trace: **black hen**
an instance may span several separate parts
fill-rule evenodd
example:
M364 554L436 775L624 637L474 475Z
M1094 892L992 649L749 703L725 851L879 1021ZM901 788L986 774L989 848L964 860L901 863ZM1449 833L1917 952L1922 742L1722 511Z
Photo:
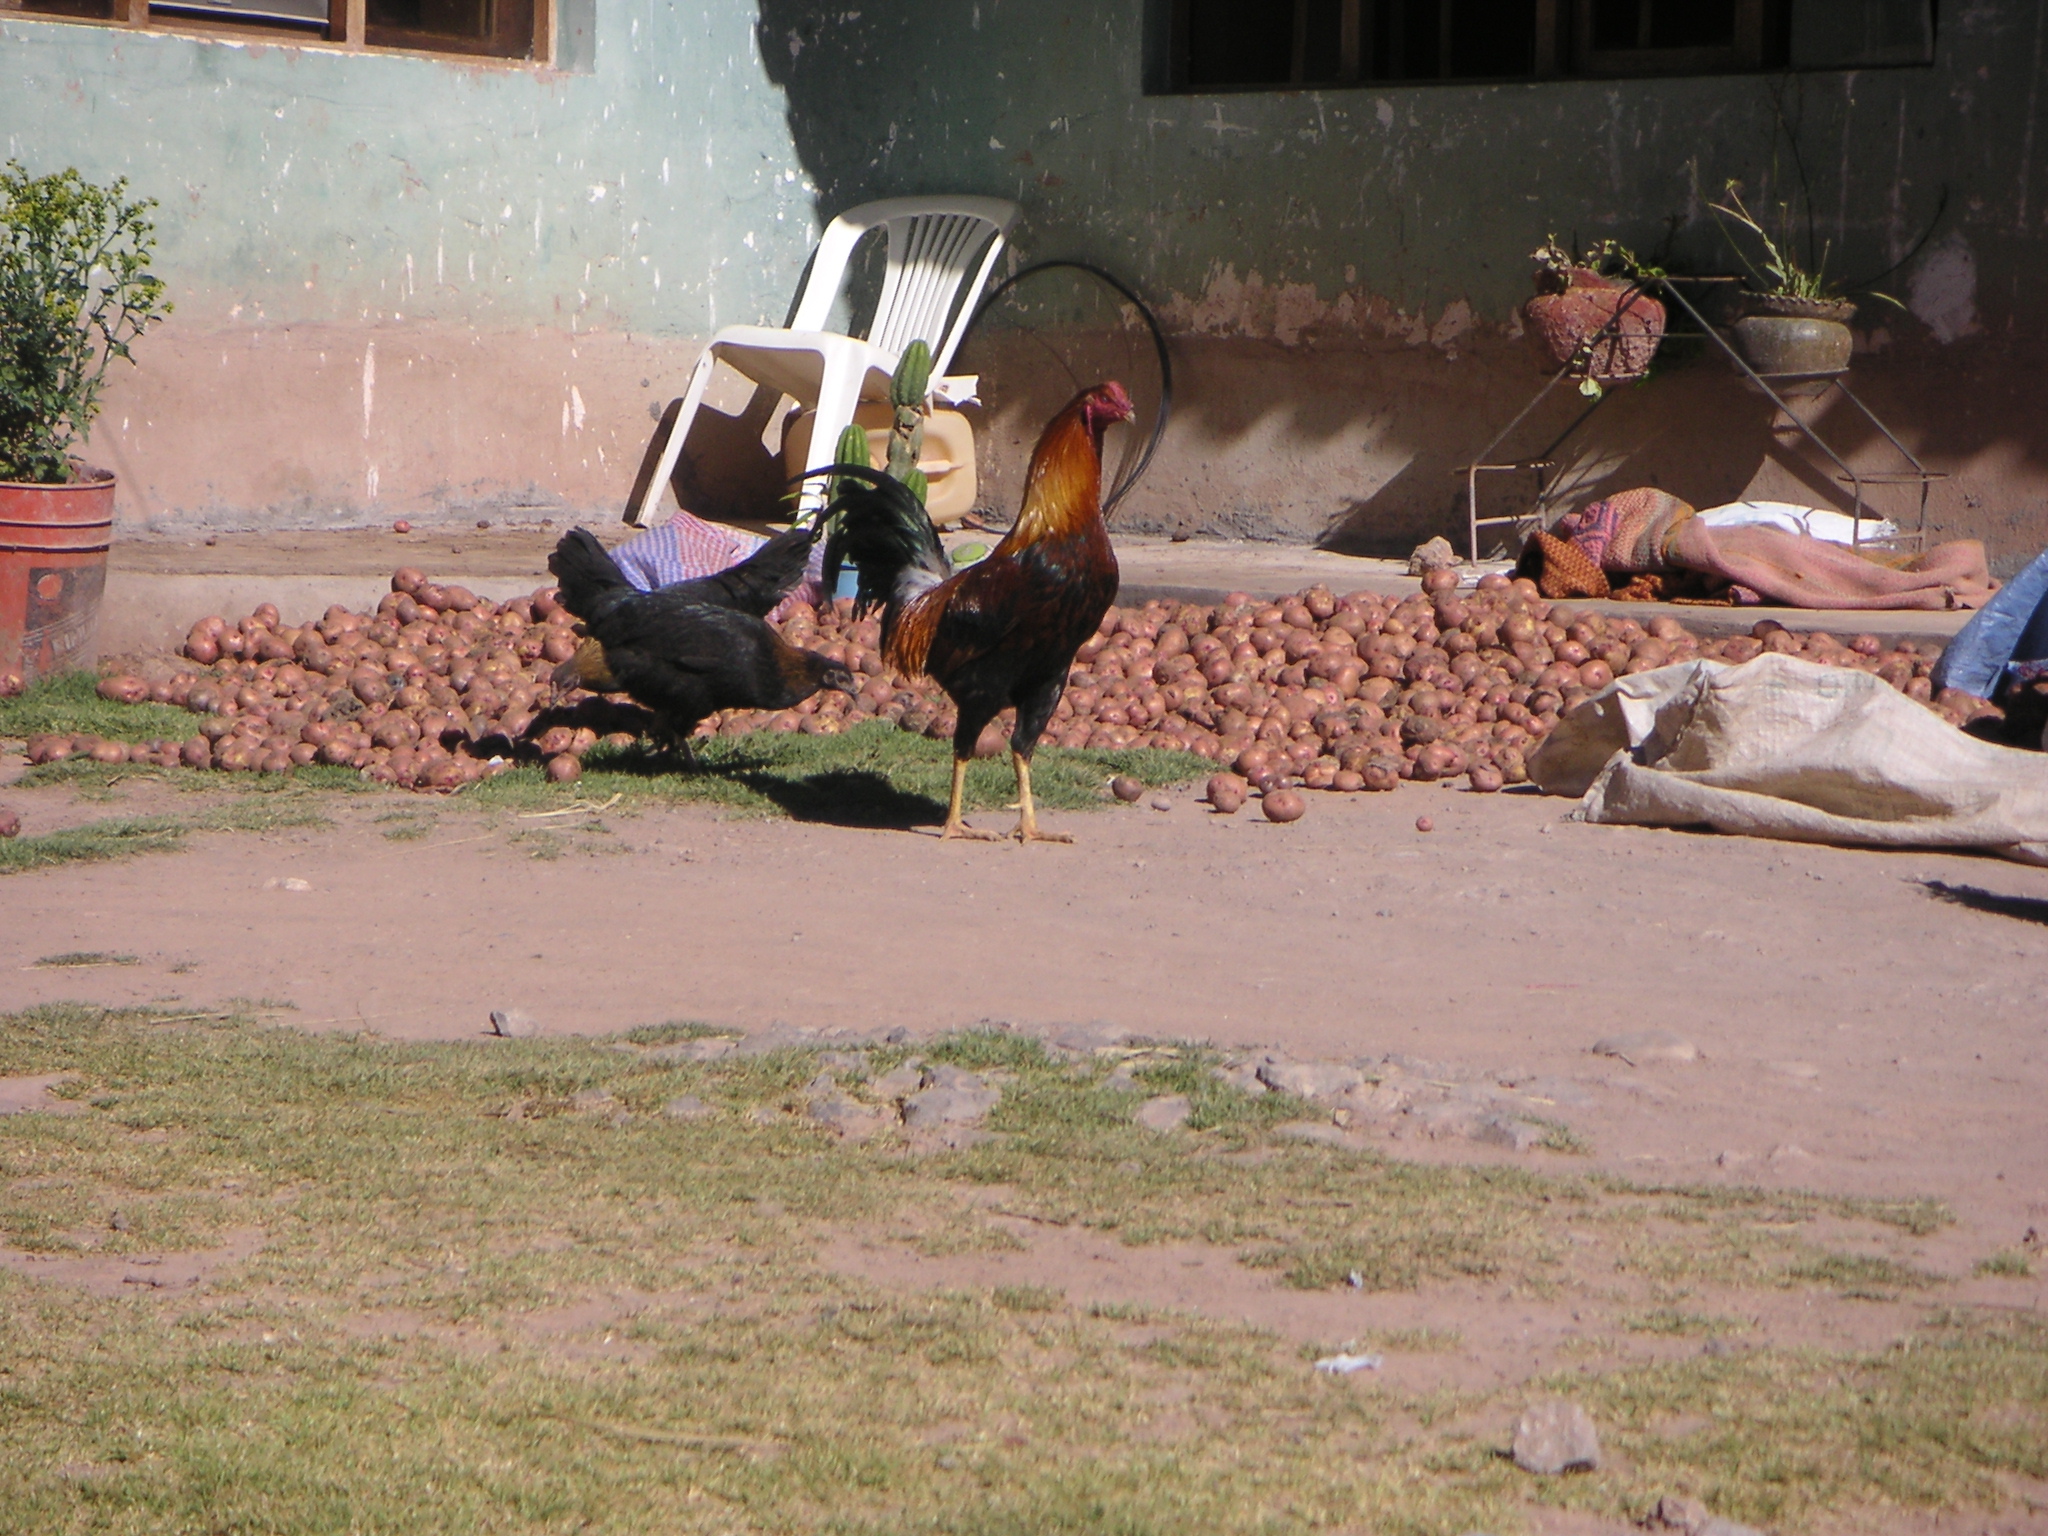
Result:
M742 562L712 575L659 588L660 594L675 600L765 617L801 581L818 527L793 528L773 537ZM561 603L572 613L588 622L596 603L619 600L621 586L628 595L635 592L593 534L579 527L564 536L548 564L561 586ZM565 560L565 552L574 549L576 555Z
M657 715L662 733L690 756L688 738L700 721L720 709L789 709L826 686L852 693L857 686L849 671L816 653L789 646L760 616L733 606L713 606L693 591L703 584L686 582L648 593L635 590L595 539L579 529L564 537L548 562L562 589L564 606L582 618L587 637L575 656L556 670L555 685L624 692Z

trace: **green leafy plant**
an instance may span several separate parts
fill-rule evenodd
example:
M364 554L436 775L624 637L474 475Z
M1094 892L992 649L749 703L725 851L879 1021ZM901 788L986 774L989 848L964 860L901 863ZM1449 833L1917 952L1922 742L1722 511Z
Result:
M72 168L37 178L11 160L0 174L0 479L59 485L72 478L67 450L90 429L107 369L116 357L133 361L129 343L170 312L163 283L147 270L155 245L152 199L128 200L125 178L98 187Z
M1817 303L1847 302L1842 284L1828 278L1825 271L1832 242L1823 242L1811 271L1785 252L1791 241L1791 207L1782 202L1777 205L1777 237L1751 212L1742 199L1740 181L1730 180L1723 189L1723 201L1707 205L1718 226L1744 267L1753 286L1760 292ZM1735 230L1744 230L1761 248L1761 261L1753 261ZM1895 297L1871 290L1868 296L1902 308Z
M1723 189L1724 202L1710 203L1709 208L1728 242L1758 289L1791 297L1826 302L1838 297L1823 274L1830 246L1824 242L1816 268L1810 272L1801 267L1751 212L1741 198L1741 183L1731 179ZM1749 233L1762 248L1761 262L1753 261L1730 227L1730 222ZM1778 207L1779 236L1789 238L1790 208L1781 202Z

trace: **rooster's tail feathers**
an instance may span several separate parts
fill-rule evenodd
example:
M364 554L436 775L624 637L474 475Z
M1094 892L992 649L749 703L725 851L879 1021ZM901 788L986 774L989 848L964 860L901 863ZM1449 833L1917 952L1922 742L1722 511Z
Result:
M548 560L548 567L559 583L562 605L579 618L589 619L598 600L608 591L619 588L630 588L630 584L596 537L583 528L576 528L565 534Z
M934 525L915 493L902 483L859 464L838 464L817 472L841 476L840 488L822 520L827 530L823 567L826 590L831 590L843 565L851 564L858 573L856 608L862 613L893 600L899 602L946 579L952 571Z

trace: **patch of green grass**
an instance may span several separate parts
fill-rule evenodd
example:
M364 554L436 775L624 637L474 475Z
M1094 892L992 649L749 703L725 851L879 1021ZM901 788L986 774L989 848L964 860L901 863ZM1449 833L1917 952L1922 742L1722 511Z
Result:
M1065 1304L1064 1292L1045 1287L1026 1285L999 1286L992 1292L992 1302L999 1309L1012 1312L1048 1313L1060 1310Z
M1548 1119L1524 1116L1527 1121L1544 1132L1537 1145L1545 1150L1576 1156L1590 1156L1592 1146L1573 1128L1564 1122Z
M2033 1273L2031 1261L2025 1253L2017 1250L2002 1250L1977 1261L1973 1268L1973 1273L1979 1276L1989 1276L2018 1279L2030 1278Z
M1570 1377L1618 1453L1596 1474L1532 1484L1497 1454L1526 1386L1483 1397L1328 1382L1271 1334L1138 1304L1071 1306L1051 1287L918 1289L837 1274L824 1259L839 1234L968 1253L997 1212L1084 1226L1133 1242L1207 1241L1317 1283L1372 1264L1379 1284L1566 1286L1566 1229L1661 1222L1659 1242L1767 1289L1781 1279L1776 1247L1737 1265L1723 1253L1771 1210L1731 1203L1676 1224L1658 1213L1681 1198L1514 1168L1429 1167L1280 1141L1245 1114L1169 1139L1138 1131L1104 1061L1069 1062L1020 1034L984 1029L919 1045L924 1057L988 1073L1004 1087L990 1142L919 1156L896 1141L842 1142L795 1114L822 1062L807 1048L700 1063L651 1060L608 1039L421 1044L52 1006L0 1017L0 1074L75 1072L76 1114L0 1117L0 1241L139 1274L138 1255L218 1249L223 1256L202 1287L105 1296L0 1271L0 1466L12 1523L35 1530L473 1531L896 1533L1445 1532L1515 1525L1532 1500L1620 1520L1672 1490L1706 1495L1718 1514L1792 1530L1877 1502L1918 1508L1998 1501L2001 1476L2048 1477L2048 1329L2035 1319L1957 1312L1874 1355L1769 1349ZM1203 1052L1168 1047L1132 1060L1141 1088L1194 1080ZM1456 1349L1457 1336L1420 1328L1362 1340L1378 1349ZM681 1020L632 1032L648 1047L717 1032ZM659 1111L687 1091L720 1113L685 1123Z
M702 1038L736 1038L739 1031L694 1021L671 1021L659 1024L637 1026L625 1032L624 1039L636 1046L652 1047Z
M1740 1331L1747 1326L1738 1320L1669 1307L1658 1307L1623 1319L1623 1325L1628 1331L1661 1336L1680 1337L1714 1336L1731 1331Z
M0 697L0 737L23 737L38 733L94 734L110 740L133 742L161 739L182 740L196 732L198 717L176 706L151 704L125 705L100 698L96 691L99 679L90 671L73 671L40 681L14 697Z
M621 795L627 800L712 803L746 811L845 825L905 826L930 824L942 818L950 781L950 747L877 721L863 723L833 737L770 732L696 742L696 770L643 746L593 749L576 784L552 786L537 767L521 767L468 788L460 798L466 803L523 811ZM1103 788L1111 776L1124 773L1154 787L1183 783L1212 771L1213 764L1193 754L1142 749L1115 752L1041 748L1034 756L1033 793L1041 809L1078 810L1114 804ZM1007 758L974 761L968 771L965 794L969 810L995 813L1015 801L1015 779Z
M1791 1265L1784 1272L1787 1281L1835 1287L1843 1296L1857 1299L1894 1300L1900 1291L1922 1289L1946 1283L1945 1277L1880 1256L1824 1252Z
M79 952L68 952L42 957L31 963L34 969L51 969L90 968L109 966L130 966L139 963L138 956L98 951Z
M174 851L181 846L186 829L182 823L166 817L104 819L40 835L0 839L0 876L71 863L124 858L138 853Z

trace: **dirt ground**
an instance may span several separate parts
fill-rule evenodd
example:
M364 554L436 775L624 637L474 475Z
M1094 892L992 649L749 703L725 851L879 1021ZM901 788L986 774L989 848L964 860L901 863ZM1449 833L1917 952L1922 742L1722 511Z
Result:
M1643 1183L1747 1183L1950 1202L1959 1220L1915 1247L1915 1262L1967 1278L1975 1260L2048 1230L2048 1064L2038 994L2048 943L2048 871L1952 854L1868 852L1572 823L1558 800L1408 787L1392 795L1317 795L1299 824L1214 815L1183 790L1164 813L1145 805L1046 817L1078 839L1072 847L942 843L926 832L850 829L684 807L525 822L413 796L329 796L331 826L264 833L195 833L180 852L10 876L0 942L5 1007L60 1000L209 1011L255 1000L280 1024L409 1038L481 1038L493 1008L522 1009L551 1033L599 1033L670 1020L870 1038L901 1028L921 1036L993 1019L1083 1046L1127 1032L1339 1061L1401 1053L1453 1079L1505 1072L1567 1083L1554 1112L1589 1150L1583 1158L1408 1137L1385 1145L1394 1156L1609 1170ZM1454 1332L1455 1352L1389 1355L1387 1385L1488 1387L1578 1365L1698 1351L1699 1340L1628 1335L1569 1304L1471 1286L1361 1297L1292 1291L1212 1250L1140 1247L1017 1223L1026 1252L934 1258L855 1230L829 1237L824 1262L893 1286L1045 1284L1081 1303L1145 1302L1256 1323L1292 1340L1415 1329ZM1748 1341L1870 1350L1910 1328L1919 1303L1829 1305L1788 1292L1748 1318ZM97 817L190 807L191 796L142 781L94 802L58 786L4 794L34 833ZM2020 1489L1998 1517L1914 1517L1898 1531L2048 1532L2047 1487ZM1603 1035L1667 1029L1698 1048L1689 1063L1594 1055ZM1962 1279L1945 1300L2038 1309L2048 1293L2036 1279ZM134 963L55 968L36 961L84 951L134 957Z
M1183 791L1165 813L1143 806L1047 817L1078 836L1074 847L943 843L926 834L745 818L703 808L615 810L587 825L486 818L418 797L337 797L328 828L194 835L183 852L11 876L0 950L8 1007L61 999L216 1009L238 999L277 1005L279 1022L418 1039L479 1036L493 1008L523 1009L549 1032L608 1032L670 1019L872 1037L900 1027L920 1036L986 1020L1101 1039L1122 1031L1341 1060L1406 1052L1463 1074L1502 1070L1574 1080L1589 1102L1557 1108L1603 1166L1639 1179L1760 1181L1844 1193L1939 1196L1956 1206L1960 1249L2010 1247L2048 1224L2048 1066L2037 990L2048 948L2048 871L1956 854L1870 852L1572 823L1559 800L1409 787L1391 795L1318 795L1296 825L1214 815ZM59 787L9 794L32 832L109 813L148 813L170 791L137 782L112 803L81 804ZM1588 1052L1603 1035L1669 1029L1698 1047L1695 1063L1629 1062ZM136 964L39 969L37 959L85 950L136 956ZM1414 1157L1498 1155L1464 1144L1421 1142L1389 1148Z

